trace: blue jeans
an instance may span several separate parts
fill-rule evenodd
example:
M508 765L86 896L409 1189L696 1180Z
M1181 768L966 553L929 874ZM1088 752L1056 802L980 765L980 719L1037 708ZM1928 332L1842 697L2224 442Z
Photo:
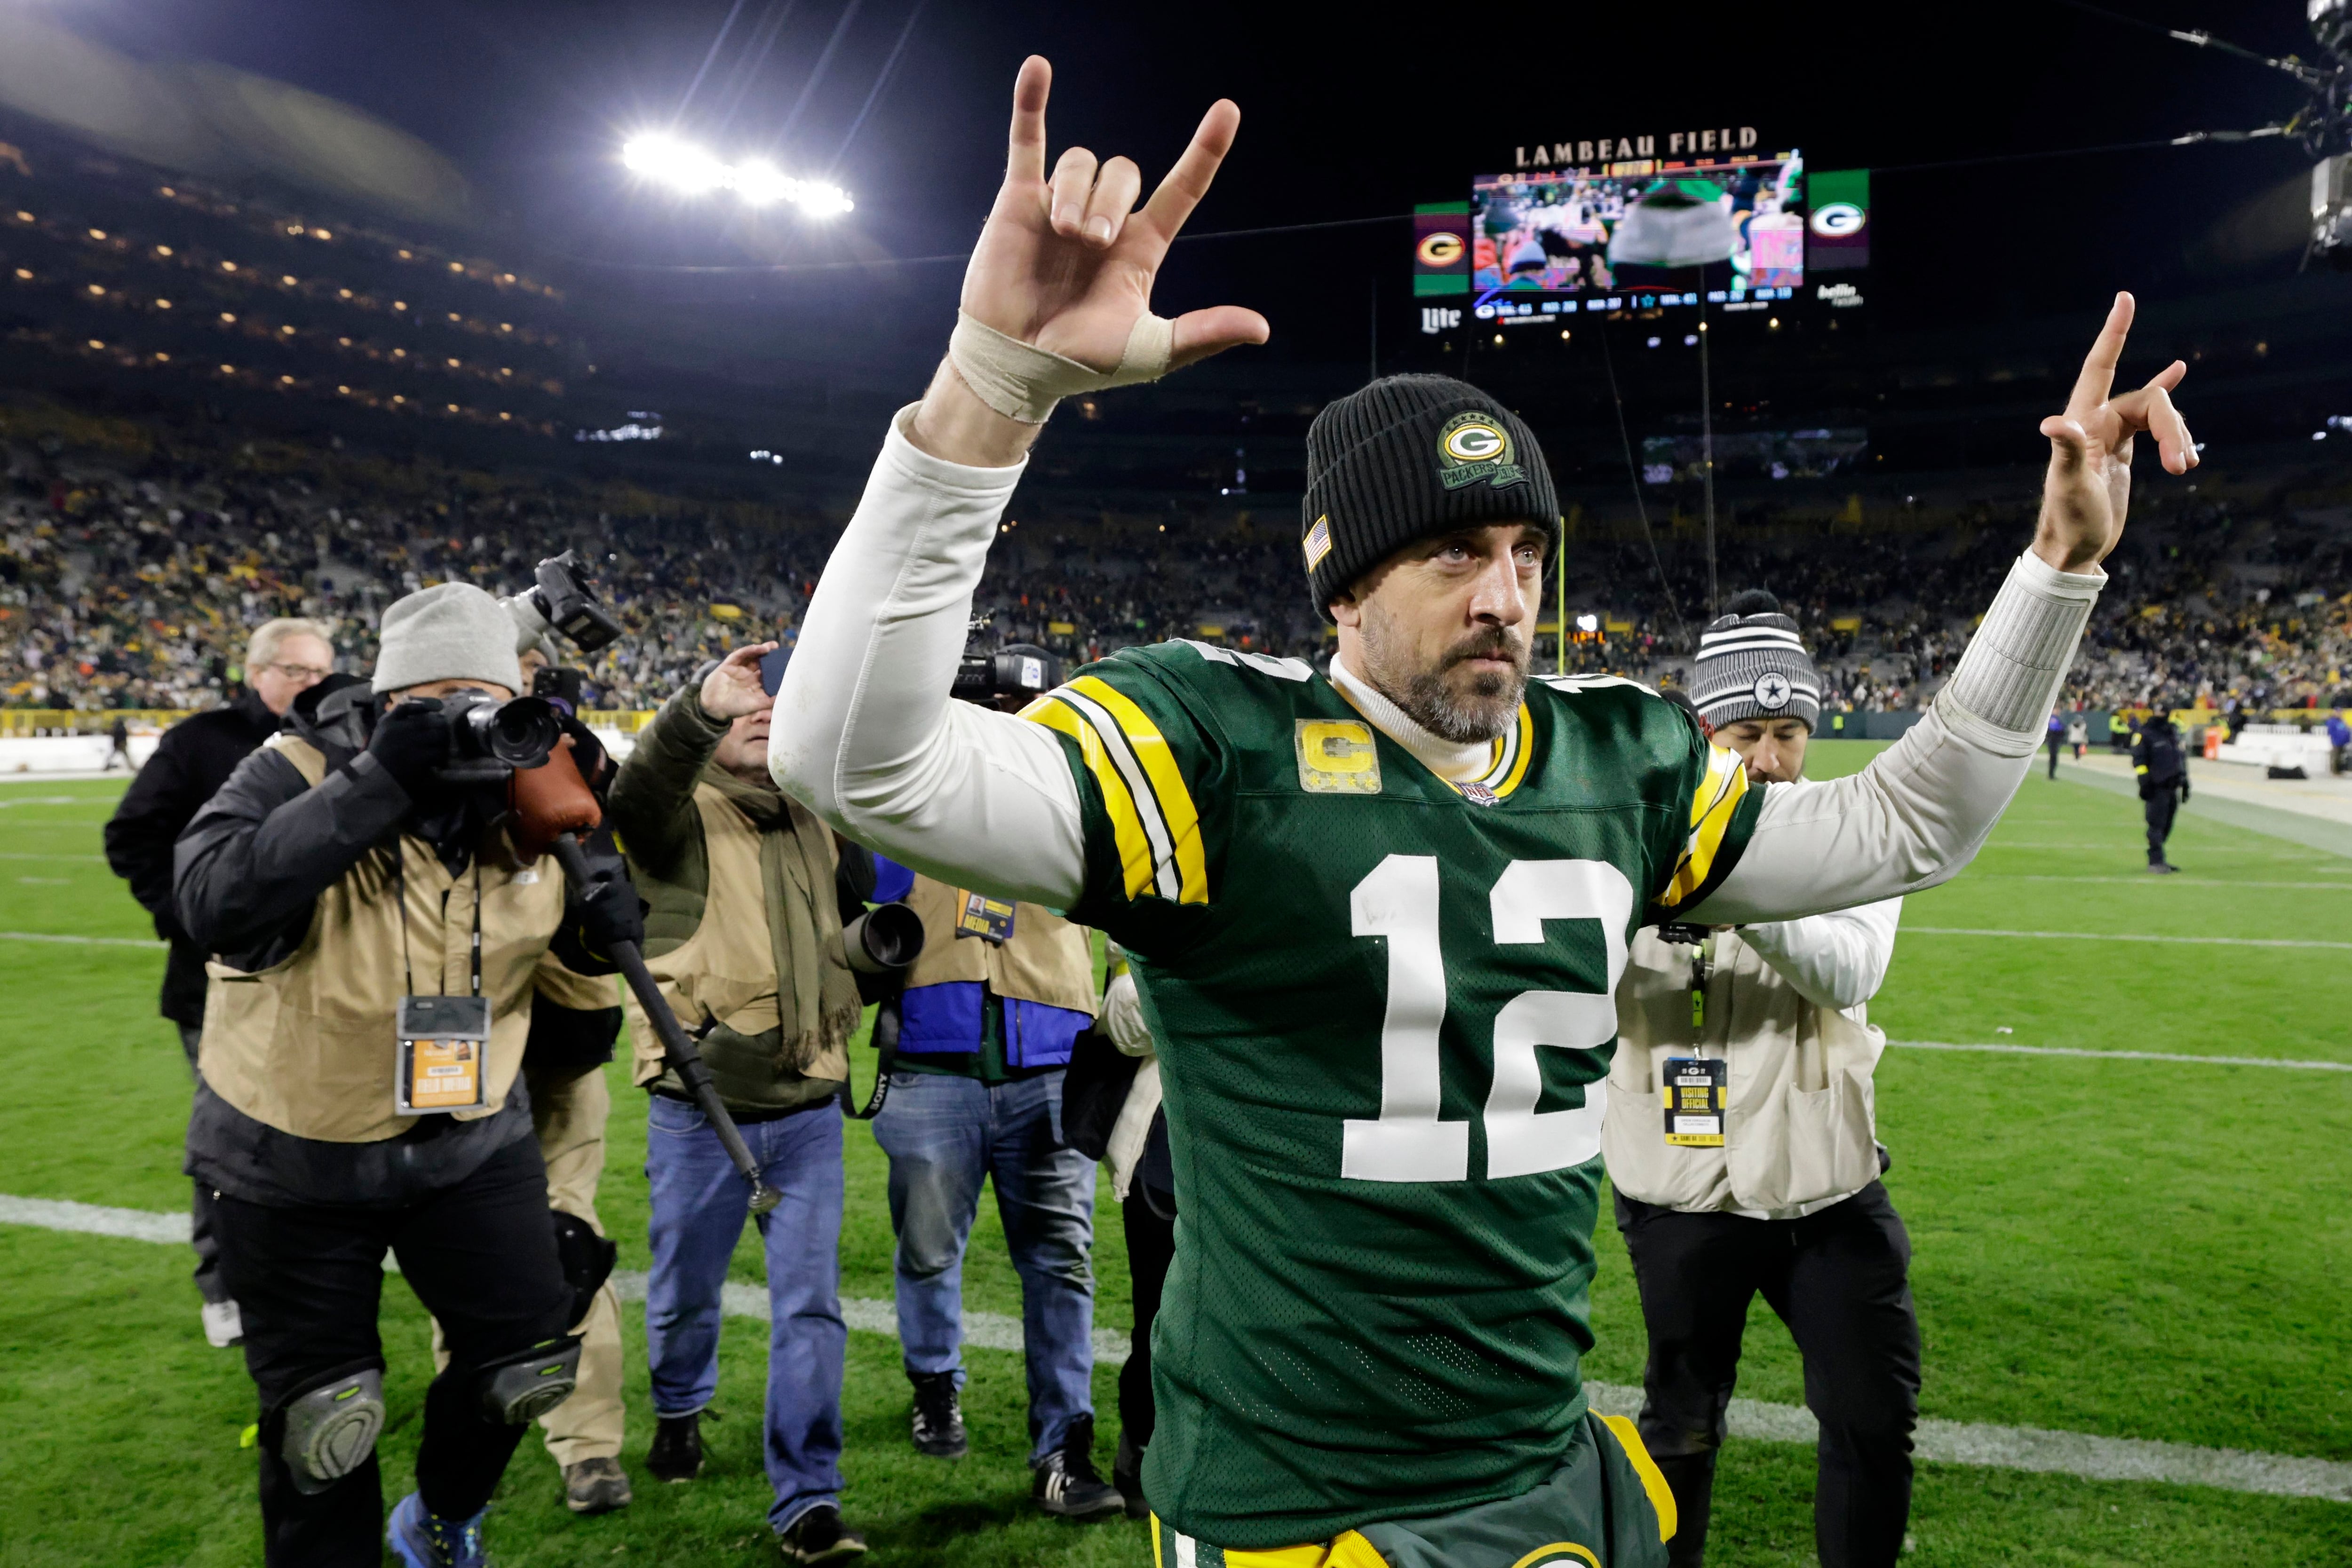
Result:
M740 1128L767 1182L783 1195L778 1207L756 1220L764 1244L772 1324L763 1430L764 1465L776 1499L769 1519L779 1532L817 1504L837 1504L846 1331L838 1301L838 1245L844 1202L843 1122L836 1102L817 1109ZM651 1202L651 1267L646 1316L652 1390L656 1416L673 1417L697 1413L709 1404L717 1386L722 1286L746 1216L751 1189L730 1163L699 1108L656 1094L650 1101L646 1164Z
M992 1177L1011 1257L1023 1286L1023 1319L1033 1463L1063 1447L1074 1421L1092 1415L1092 1225L1096 1163L1062 1143L1060 1134L1062 1072L1055 1071L992 1086L968 1078L900 1071L873 1128L890 1162L889 1202L896 1236L896 1306L905 1364L910 1374L953 1373L961 1385L961 1267L984 1179Z

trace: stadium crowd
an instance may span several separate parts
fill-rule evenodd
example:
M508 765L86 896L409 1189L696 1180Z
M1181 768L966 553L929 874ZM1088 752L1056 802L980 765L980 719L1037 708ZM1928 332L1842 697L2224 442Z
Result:
M202 450L60 415L32 435L25 420L9 428L0 510L0 706L16 708L192 710L215 706L241 680L237 653L250 627L277 615L308 615L328 623L352 668L371 662L380 610L406 591L457 580L504 593L528 585L536 559L577 547L628 631L588 669L593 707L644 711L658 706L701 664L751 637L790 640L840 522L813 507L694 499L551 476L533 480L421 467L274 442ZM2252 710L2352 704L2352 551L2288 509L2189 498L2168 508L2154 503L2113 570L2122 580L2088 631L2070 687L2070 706L2105 710L2161 697L2177 706ZM1326 628L1299 595L1287 524L1207 511L1159 523L1053 513L1049 506L1008 524L976 605L993 638L1038 643L1076 658L1175 635L1311 658L1327 649ZM1774 586L1818 653L1832 708L1894 711L1921 706L1955 665L1970 627L1954 613L1996 588L2032 503L1908 517L1888 532L1725 528L1716 570L1722 591ZM1591 611L1593 631L1571 631L1566 667L1685 685L1708 584L1704 552L1682 529L1654 557L1640 538L1580 536L1570 543L1571 618Z

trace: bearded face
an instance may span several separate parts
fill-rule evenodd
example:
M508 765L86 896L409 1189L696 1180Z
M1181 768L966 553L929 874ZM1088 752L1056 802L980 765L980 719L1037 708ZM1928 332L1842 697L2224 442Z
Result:
M1332 608L1351 647L1349 664L1424 729L1456 745L1490 740L1506 733L1521 705L1532 651L1528 634L1539 604L1546 538L1532 524L1489 525L1414 543L1377 567Z

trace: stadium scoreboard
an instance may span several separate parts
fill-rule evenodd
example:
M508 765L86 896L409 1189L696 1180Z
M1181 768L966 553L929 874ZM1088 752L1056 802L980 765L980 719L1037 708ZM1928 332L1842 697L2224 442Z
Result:
M1869 171L1812 171L1799 150L1770 151L1752 127L1517 147L1508 172L1475 175L1468 202L1423 204L1414 213L1413 290L1426 332L1465 324L1531 325L1585 313L1639 314L1705 304L1712 314L1775 309L1807 298L1835 310L1859 306L1870 258Z

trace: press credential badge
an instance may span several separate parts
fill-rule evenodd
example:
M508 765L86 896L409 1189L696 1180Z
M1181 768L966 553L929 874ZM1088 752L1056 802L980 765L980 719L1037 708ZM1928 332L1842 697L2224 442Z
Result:
M1727 1061L1721 1058L1677 1058L1665 1061L1662 1075L1665 1142L1675 1146L1724 1147L1725 1113L1727 1103Z
M485 1104L483 1066L491 1025L488 998L453 995L413 995L401 998L397 1011L398 1059L396 1109L399 1114L413 1115L474 1108Z

